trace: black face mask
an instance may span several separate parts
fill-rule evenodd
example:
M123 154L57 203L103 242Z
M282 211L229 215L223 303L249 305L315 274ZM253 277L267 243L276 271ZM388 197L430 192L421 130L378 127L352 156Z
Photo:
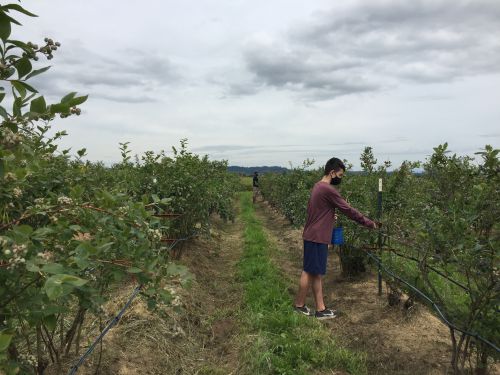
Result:
M332 185L339 185L341 183L342 179L338 177L334 177L334 179L333 177L330 183Z
M341 183L342 179L337 176L336 176L332 178L330 184L333 185L339 185Z

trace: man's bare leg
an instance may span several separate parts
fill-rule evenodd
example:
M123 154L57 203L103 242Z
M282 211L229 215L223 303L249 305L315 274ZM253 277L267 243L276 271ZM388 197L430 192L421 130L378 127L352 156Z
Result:
M299 283L299 290L295 300L295 306L300 307L304 306L307 294L308 291L311 286L311 284L312 280L311 275L304 271L302 271L302 272Z
M316 304L316 311L322 311L326 309L324 302L323 294L322 289L322 276L320 275L311 275L312 279L312 286L313 294Z

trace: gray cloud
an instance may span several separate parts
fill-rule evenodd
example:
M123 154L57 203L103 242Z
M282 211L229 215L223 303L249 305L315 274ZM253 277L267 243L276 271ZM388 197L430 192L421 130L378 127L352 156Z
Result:
M76 41L69 45L67 49L59 51L55 58L57 67L56 71L51 70L44 75L33 79L34 85L42 92L52 97L59 97L68 93L67 86L82 93L91 93L92 97L124 103L141 103L158 101L151 93L165 87L170 87L180 81L180 74L177 66L171 62L169 58L153 55L144 55L143 51L128 49L120 51L112 59L93 52Z
M484 138L500 138L500 133L489 133L485 134L480 134L477 136Z
M425 84L448 82L468 76L500 72L500 2L495 0L433 0L405 1L387 0L377 2L369 1L342 8L336 8L329 12L317 13L309 22L295 27L279 39L270 41L255 40L247 46L244 57L248 70L257 78L250 92L260 85L281 89L288 89L299 93L301 97L310 100L332 99L344 95L376 91L397 86L405 82Z
M365 139L360 141L347 141L340 143L295 144L278 144L272 145L268 144L262 145L244 145L232 144L210 145L201 147L193 148L195 152L226 154L227 153L242 153L244 154L248 152L255 153L259 153L263 152L268 153L277 153L318 152L318 150L324 150L324 152L330 152L334 147L340 150L342 149L353 150L361 150L366 146L371 145L371 142L367 142ZM384 139L375 141L377 144L396 143L403 143L408 142L408 139L403 137L397 137L399 138Z

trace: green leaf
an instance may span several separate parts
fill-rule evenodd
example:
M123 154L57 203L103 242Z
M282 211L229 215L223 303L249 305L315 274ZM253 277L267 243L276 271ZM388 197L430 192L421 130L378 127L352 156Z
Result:
M5 42L9 37L11 33L11 28L10 17L7 16L4 12L0 11L0 39L1 39Z
M114 281L116 281L118 282L123 280L124 276L125 275L121 272L117 270L114 270L110 273L112 273Z
M46 112L47 108L45 100L43 96L41 96L31 101L30 107L30 111L32 112L36 112L37 113L42 114Z
M49 298L49 299L53 300L63 295L64 292L61 279L57 277L58 275L51 277L47 279L44 285L44 288L45 292Z
M48 235L54 233L54 231L52 228L46 227L43 227L39 228L33 232L32 237L33 238L37 240L42 240L46 238L47 236Z
M89 267L90 267L90 262L87 260L81 257L76 256L73 259L75 263L80 270L83 270Z
M52 305L46 305L44 310L42 311L43 315L43 316L47 316L67 312L67 307L61 305L56 304Z
M152 310L156 307L157 303L157 301L155 299L151 298L147 300L147 303L148 309Z
M140 268L136 267L131 267L127 269L127 272L137 274L135 273L139 273L143 272Z
M2 102L5 97L6 94L4 93L0 93L0 102Z
M32 65L29 59L25 57L24 57L20 59L15 63L16 70L17 68L18 74L20 79L25 76L32 71Z
M80 287L86 284L88 281L72 275L61 275L62 277L61 279L63 283L67 283L72 285L76 287Z
M105 243L98 246L97 249L101 252L105 253L106 252L111 248L114 243L115 242L107 242L109 243Z
M39 266L34 263L33 261L29 260L26 263L26 267L27 271L31 272L35 272L36 273L40 272L40 270Z
M10 81L12 86L16 89L22 99L23 98L26 96L26 88L20 83L22 82L17 80L14 80ZM20 111L20 108L19 109Z
M71 107L79 105L83 103L88 99L88 95L84 96L76 97L72 99L67 102Z
M87 281L72 275L62 274L59 274L52 276L46 280L44 287L45 292L49 298L49 299L54 300L66 294L70 293L74 287L80 287L84 285ZM62 286L70 286L70 288L66 288L66 291Z
M72 92L68 94L63 97L60 102L63 103L67 103L75 97L77 93L76 92Z
M27 75L25 79L27 80L33 77L43 73L51 68L51 66L48 66L43 68L35 70L34 70L29 74Z
M5 17L9 20L10 23L13 23L17 25L21 26L21 23L15 19L11 17L6 13L4 13Z
M25 9L19 5L17 4L8 4L4 6L3 5L2 9L13 10L22 13L31 17L38 17L37 15L30 12Z
M9 331L5 330L5 331L0 332L0 352L6 351L9 346L14 334Z
M53 104L48 107L49 110L51 114L62 113L68 113L70 109L70 106L64 103L59 103L57 104Z
M5 74L3 78L5 78L3 79L9 78L15 74L16 70L14 67L10 67Z
M159 293L159 295L162 300L165 304L169 304L173 299L172 294L164 290L160 290Z
M78 255L79 256L83 258L88 258L89 255L93 255L97 253L97 249L89 243L87 242L82 242L76 247L75 251Z
M33 87L25 82L21 81L18 81L19 83L20 84L27 90L34 93L38 93L38 90L37 90Z
M54 315L48 315L43 318L43 322L48 329L49 331L53 331L56 327L57 321L57 317Z
M28 236L32 234L33 233L33 229L31 226L27 225L21 225L13 228L13 232L17 233L15 234L20 234L26 236Z
M11 44L6 48L5 52L16 47L20 48L28 52L29 51L31 51L30 47L25 43L21 41L9 39L8 41L7 39L7 44Z
M19 97L15 99L13 105L13 115L16 116L22 116L21 110L22 106L22 99L23 98Z
M46 264L42 267L42 271L51 274L61 274L63 271L64 273L64 268L61 264L55 263L48 263L50 264Z
M0 116L1 116L5 119L9 118L8 117L8 114L4 107L0 106Z

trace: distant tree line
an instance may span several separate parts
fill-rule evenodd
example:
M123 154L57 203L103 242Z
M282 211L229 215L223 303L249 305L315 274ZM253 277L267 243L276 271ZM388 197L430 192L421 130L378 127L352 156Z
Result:
M227 171L243 175L253 175L254 172L258 172L260 174L272 172L273 173L284 173L288 171L288 169L283 167L277 166L267 166L249 167L233 166L229 166Z

